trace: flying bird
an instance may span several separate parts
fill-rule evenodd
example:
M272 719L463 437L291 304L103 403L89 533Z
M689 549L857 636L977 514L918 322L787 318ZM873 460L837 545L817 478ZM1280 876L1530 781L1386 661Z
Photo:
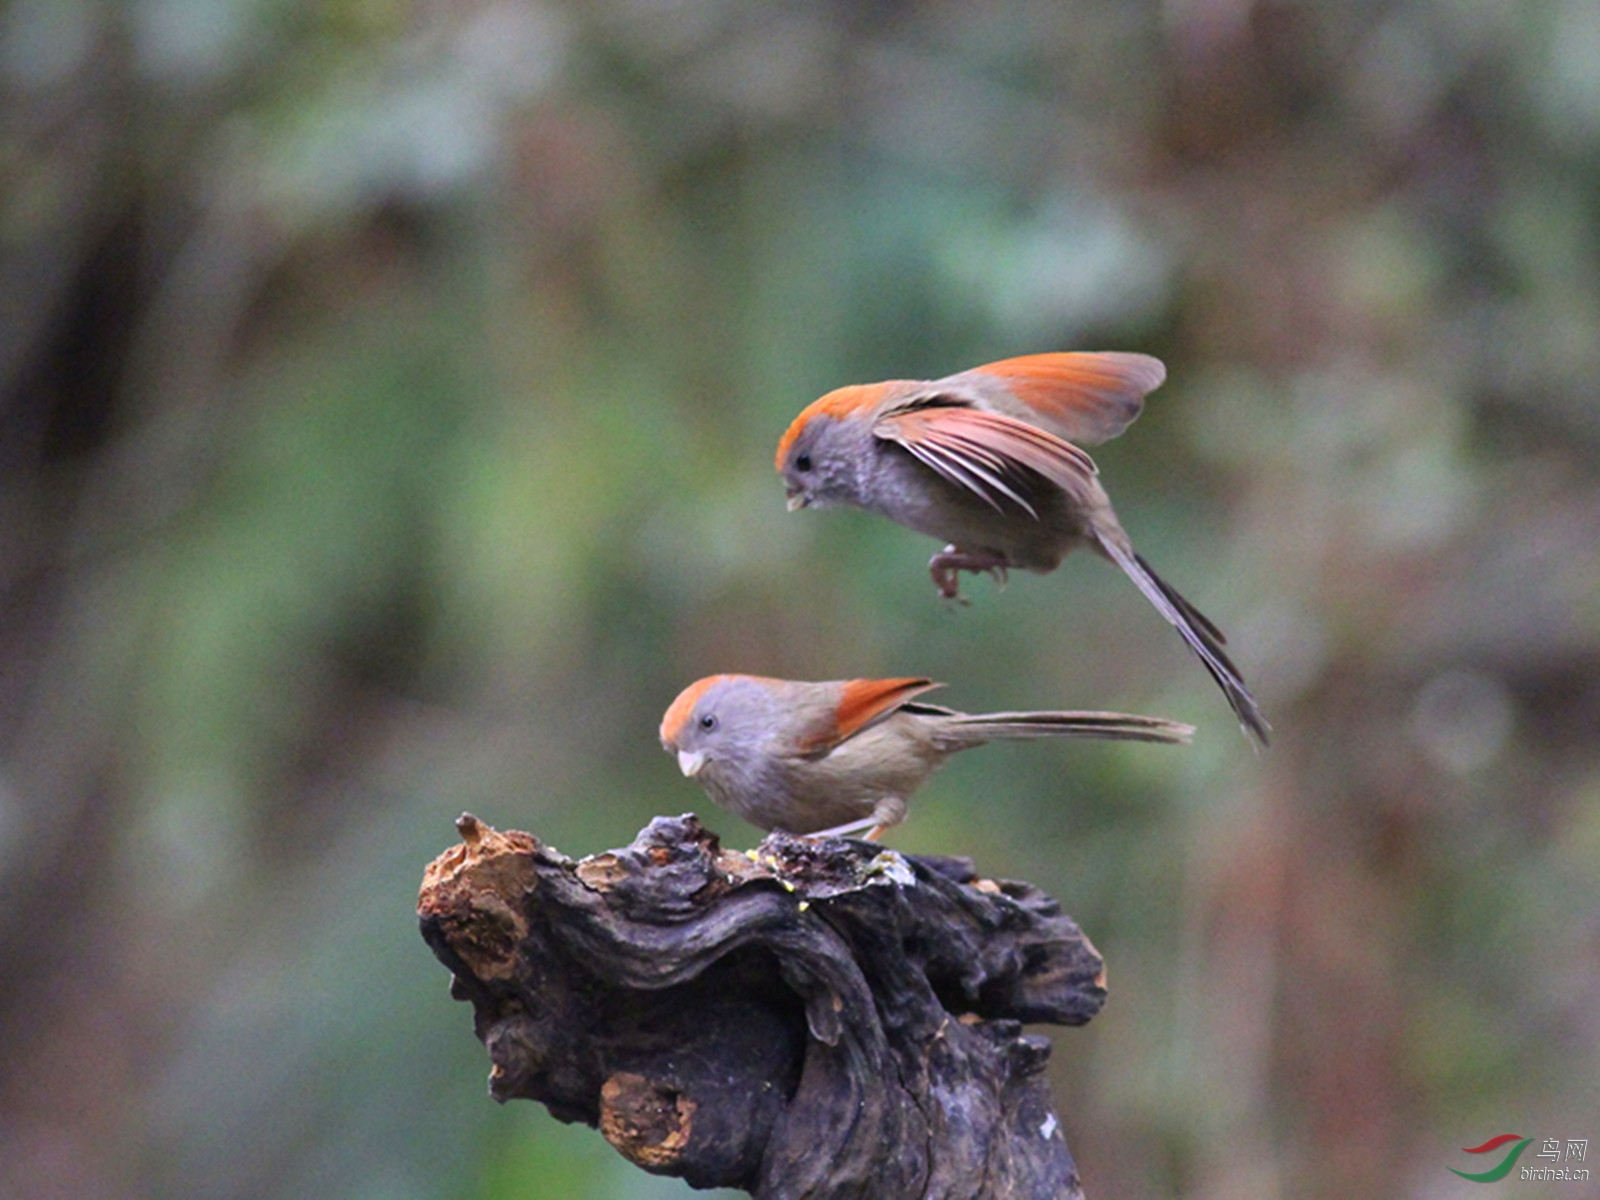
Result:
M789 509L848 505L871 511L948 543L928 564L941 595L959 599L959 572L1053 571L1068 553L1083 545L1118 565L1202 661L1247 732L1265 746L1271 728L1227 653L1224 634L1136 554L1100 481L1097 466L1080 445L1095 445L1120 435L1142 411L1144 396L1165 381L1165 366L1152 356L1120 352L1061 352L1007 359L932 381L896 380L838 388L816 400L796 417L777 446L776 465L785 482Z

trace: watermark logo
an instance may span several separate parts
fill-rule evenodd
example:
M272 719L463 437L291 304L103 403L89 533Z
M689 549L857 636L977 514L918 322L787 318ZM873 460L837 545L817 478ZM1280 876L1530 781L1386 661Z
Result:
M1477 1147L1463 1148L1466 1154L1487 1154L1509 1143L1515 1143L1496 1166L1480 1172L1472 1173L1450 1168L1453 1173L1472 1182L1489 1183L1502 1179L1511 1171L1520 1155L1533 1140L1514 1133L1497 1135Z
M1547 1159L1557 1166L1524 1165L1517 1176L1521 1180L1565 1180L1586 1181L1591 1177L1587 1168L1568 1164L1586 1162L1588 1139L1566 1139L1547 1137L1540 1140L1540 1147L1534 1154L1535 1159ZM1537 1139L1508 1132L1492 1138L1478 1146L1463 1149L1464 1154L1487 1155L1508 1146L1503 1156L1494 1166L1475 1172L1449 1168L1455 1174L1466 1180L1479 1183L1492 1183L1504 1179L1515 1167L1520 1156Z

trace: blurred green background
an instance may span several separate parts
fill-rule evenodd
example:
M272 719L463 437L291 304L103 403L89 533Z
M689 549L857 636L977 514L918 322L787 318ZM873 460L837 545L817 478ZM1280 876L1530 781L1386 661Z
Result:
M629 1167L594 1132L486 1098L487 1060L414 925L416 883L464 808L579 855L626 843L652 814L697 810L736 847L759 835L709 803L658 748L655 723L681 685L717 669L813 678L930 673L958 708L1119 707L1196 721L1195 746L1003 745L962 757L919 796L898 848L972 855L985 873L1033 880L1060 897L1108 957L1111 1001L1091 1026L1053 1033L1058 1107L1092 1198L1473 1196L1461 1150L1502 1132L1600 1142L1600 16L1592 0L1250 0L759 3L754 0L124 0L11 0L0 12L0 1194L8 1198L660 1198L689 1190ZM1134 348L1164 357L1171 375L1131 433L1096 453L1125 525L1146 557L1223 627L1278 732L1270 754L1254 755L1201 668L1125 579L1092 557L940 604L923 569L934 544L863 513L786 514L770 454L792 414L840 383L939 375L1012 354L1064 348Z

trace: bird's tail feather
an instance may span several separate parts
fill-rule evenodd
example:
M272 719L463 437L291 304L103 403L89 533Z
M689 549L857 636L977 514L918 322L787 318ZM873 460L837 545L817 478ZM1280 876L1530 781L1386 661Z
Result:
M977 745L991 740L1008 739L1018 740L1057 737L1081 737L1165 743L1188 743L1194 731L1192 726L1160 718L1114 712L1082 711L1047 711L1043 712L1010 712L975 715L955 714L940 732L940 740L953 749Z
M1268 744L1271 727L1223 647L1226 639L1219 629L1176 590L1159 577L1142 557L1107 536L1098 540L1103 550L1132 580L1168 622L1174 626L1217 683L1244 728L1263 746Z

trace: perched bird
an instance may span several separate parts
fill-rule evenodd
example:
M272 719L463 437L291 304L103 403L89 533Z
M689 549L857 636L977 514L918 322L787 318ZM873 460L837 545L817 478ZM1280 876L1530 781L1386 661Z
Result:
M1189 741L1193 727L1164 719L1119 713L1064 711L969 715L916 700L923 693L942 685L925 678L800 682L737 674L720 674L701 679L683 690L667 709L659 731L664 749L676 755L684 775L698 779L713 800L759 827L801 834L839 834L871 827L870 839L904 819L908 798L951 754L999 739L1088 737L1172 743Z
M928 563L935 584L946 598L959 598L958 572L1053 571L1068 552L1085 545L1117 564L1200 658L1246 730L1265 745L1271 728L1224 649L1225 636L1135 553L1098 478L1097 465L1076 443L1097 444L1117 436L1141 413L1143 397L1166 379L1162 362L1142 354L1114 352L1044 353L1005 360L932 381L892 381L838 388L810 404L790 425L777 448L776 465L785 480L789 509L846 505L863 508L950 543Z

